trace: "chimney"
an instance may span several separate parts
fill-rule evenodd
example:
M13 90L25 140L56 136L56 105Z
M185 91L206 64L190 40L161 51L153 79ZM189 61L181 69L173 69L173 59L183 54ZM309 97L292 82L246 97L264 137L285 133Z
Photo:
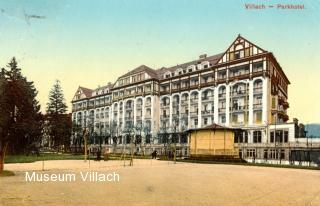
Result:
M199 59L203 59L207 57L207 54L203 54L199 56Z

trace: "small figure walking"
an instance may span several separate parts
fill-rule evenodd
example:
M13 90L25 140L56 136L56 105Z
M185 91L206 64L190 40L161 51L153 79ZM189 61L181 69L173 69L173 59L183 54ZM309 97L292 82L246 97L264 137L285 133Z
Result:
M152 159L156 159L157 157L157 151L155 149L152 153Z

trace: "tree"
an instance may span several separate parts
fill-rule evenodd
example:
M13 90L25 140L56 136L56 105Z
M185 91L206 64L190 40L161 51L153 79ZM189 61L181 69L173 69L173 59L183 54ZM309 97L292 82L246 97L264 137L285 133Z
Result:
M60 150L58 149L64 148L65 152L70 146L70 137L72 133L72 126L70 116L66 114L67 108L64 97L62 89L60 85L60 81L56 79L56 81L49 93L49 101L47 104L46 112L48 133L50 145L54 148Z
M17 65L15 58L13 58L7 66L8 69L1 68L0 79L0 94L1 92L0 101L0 173L3 169L4 159L7 150L12 154L27 153L31 150L36 150L38 153L42 135L43 118L40 112L40 106L38 101L36 100L37 92L32 82L29 81L22 75L21 70Z
M49 93L49 101L47 104L47 114L65 114L67 110L67 106L65 102L65 97L64 99L63 91L60 85L60 81L58 80L56 80L56 81Z

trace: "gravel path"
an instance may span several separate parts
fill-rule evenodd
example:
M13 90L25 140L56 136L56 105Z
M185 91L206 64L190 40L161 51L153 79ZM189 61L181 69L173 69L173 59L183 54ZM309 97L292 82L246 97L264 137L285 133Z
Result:
M152 160L134 160L134 167L123 166L124 162L118 161L99 162L91 161L86 162L79 160L54 160L44 162L45 171L42 171L42 162L15 164L6 164L4 169L14 171L17 176L0 178L0 205L117 205L121 206L132 205L228 205L320 205L320 172L315 170L309 170L243 166L204 164L180 163L175 164L171 162ZM117 172L120 176L120 182L85 182L78 179L74 182L25 182L25 171L36 171L40 173L56 174L63 173L77 173L89 171L108 173Z

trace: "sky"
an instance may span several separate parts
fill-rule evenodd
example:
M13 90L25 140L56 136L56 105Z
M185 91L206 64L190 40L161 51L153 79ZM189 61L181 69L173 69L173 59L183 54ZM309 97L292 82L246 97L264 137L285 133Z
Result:
M39 92L37 97L44 112L48 98L48 94L56 79L60 80L69 109L71 110L71 100L79 85L93 89L111 82L115 82L117 77L143 64L153 68L159 68L163 66L171 66L197 59L199 55L205 53L209 55L220 53L225 51L239 34L266 50L274 53L277 59L291 82L289 89L289 100L290 106L288 113L291 120L294 116L304 123L320 123L320 94L319 90L320 62L319 54L320 48L320 0L273 1L251 0L142 0L55 0L9 0L0 2L0 67L5 67L12 57L16 57L24 75L34 83ZM305 10L285 10L281 9L249 10L245 9L245 3L266 4L291 3L304 4ZM24 14L40 16L44 18L31 18L27 21Z

